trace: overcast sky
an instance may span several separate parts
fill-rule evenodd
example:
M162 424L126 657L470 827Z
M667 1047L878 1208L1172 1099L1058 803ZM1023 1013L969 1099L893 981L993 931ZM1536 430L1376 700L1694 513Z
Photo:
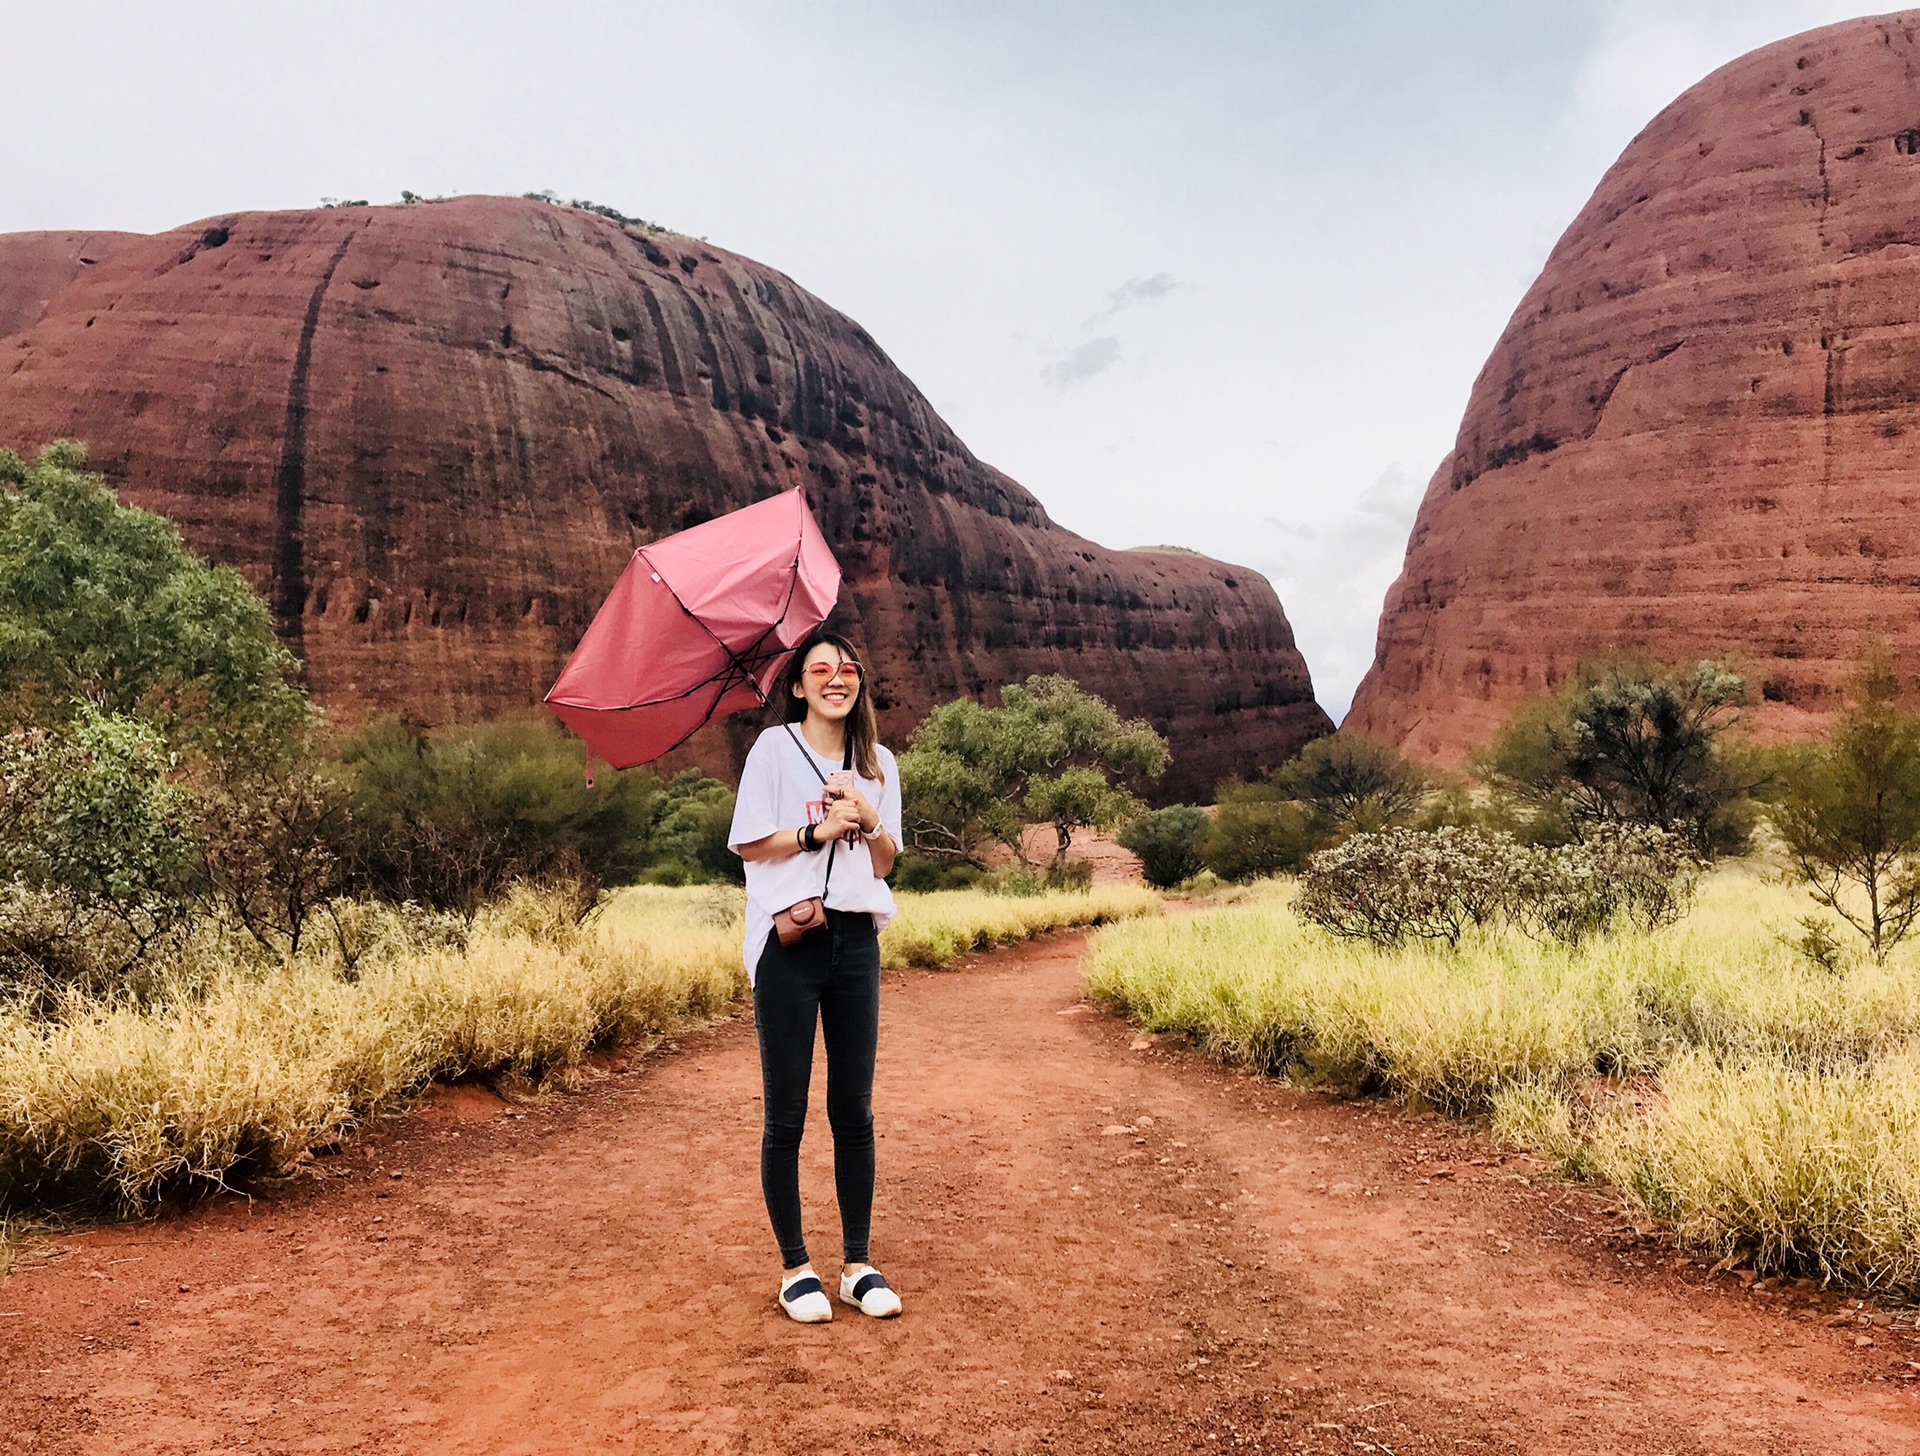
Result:
M0 0L0 228L165 228L221 211L314 205L320 198L540 190L600 200L777 266L866 327L977 453L1033 490L1062 524L1108 545L1181 544L1262 570L1280 591L1325 706L1338 719L1371 655L1376 617L1424 483L1450 445L1473 377L1548 250L1619 150L1674 94L1745 49L1872 8L1810 0L1452 0L1427 3L833 0L379 3L114 4Z

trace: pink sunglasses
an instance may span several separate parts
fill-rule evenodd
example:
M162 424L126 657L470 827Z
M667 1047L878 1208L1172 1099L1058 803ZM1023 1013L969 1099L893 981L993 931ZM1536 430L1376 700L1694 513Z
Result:
M837 667L824 663L809 664L805 670L806 676L816 683L824 684L838 677L857 683L863 678L864 669L858 662L847 660L840 663Z

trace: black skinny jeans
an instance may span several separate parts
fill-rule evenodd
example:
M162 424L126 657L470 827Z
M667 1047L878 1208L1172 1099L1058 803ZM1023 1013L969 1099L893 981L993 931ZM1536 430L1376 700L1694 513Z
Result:
M802 1226L797 1160L806 1118L816 1019L823 1029L827 1060L827 1111L834 1144L835 1181L847 1263L867 1263L875 1167L875 1144L871 1097L877 1044L880 970L877 933L871 913L827 910L827 928L785 948L771 932L757 966L753 1000L763 1077L762 1185L770 1219L785 1268L809 1262Z

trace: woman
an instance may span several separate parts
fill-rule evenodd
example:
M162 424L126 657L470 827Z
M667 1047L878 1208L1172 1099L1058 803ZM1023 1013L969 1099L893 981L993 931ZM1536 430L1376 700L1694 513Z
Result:
M901 845L901 790L894 755L876 742L877 726L862 666L846 638L818 629L798 647L775 692L784 721L760 734L744 765L728 843L745 863L747 898L745 958L751 981L763 1076L761 1183L784 1264L778 1303L797 1322L830 1321L833 1309L811 1267L802 1231L798 1170L817 1018L823 1028L828 1064L827 1101L844 1246L840 1298L874 1317L897 1315L902 1304L883 1276L868 1263L875 1148L871 1103L879 1012L879 931L895 913L885 880ZM813 897L824 899L824 923L784 945L775 920L784 911L801 921Z

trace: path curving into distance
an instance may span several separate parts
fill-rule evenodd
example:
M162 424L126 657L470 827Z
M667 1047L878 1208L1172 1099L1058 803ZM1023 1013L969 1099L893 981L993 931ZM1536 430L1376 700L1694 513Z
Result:
M277 1190L151 1223L102 1229L36 1245L0 1290L0 1453L49 1453L974 1453L1264 1452L1906 1453L1920 1450L1919 1341L1825 1295L1748 1295L1608 1220L1601 1199L1442 1121L1233 1076L1187 1052L1154 1046L1079 1002L1082 935L1068 935L987 956L962 970L888 977L877 1101L881 1138L874 1255L906 1299L906 1315L881 1325L843 1307L830 1327L798 1328L774 1309L774 1258L757 1187L758 1074L750 1024L738 1018L518 1115L476 1088L446 1093ZM816 1256L837 1249L818 1065L803 1177Z

